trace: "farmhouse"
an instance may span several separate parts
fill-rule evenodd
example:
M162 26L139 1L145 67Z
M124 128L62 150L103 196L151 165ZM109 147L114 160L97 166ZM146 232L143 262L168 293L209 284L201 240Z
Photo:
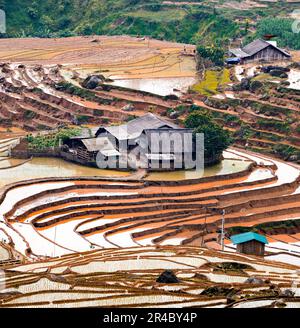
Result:
M100 165L104 168L101 162L108 162L116 168L132 169L145 168L152 170L185 169L185 159L193 160L193 153L192 130L181 128L175 124L150 113L135 119L123 125L102 127L85 132L80 136L70 138L63 143L62 148L62 157L66 159L88 165ZM186 133L190 137L185 137Z
M248 233L244 233L236 235L235 235L230 238L233 243L233 244L237 245L237 252L240 253L259 256L264 256L265 246L268 242L265 236L252 232L246 232Z
M276 41L268 41L257 39L242 48L229 49L229 55L234 58L241 63L247 63L257 61L275 61L288 60L292 57L288 52L278 47Z

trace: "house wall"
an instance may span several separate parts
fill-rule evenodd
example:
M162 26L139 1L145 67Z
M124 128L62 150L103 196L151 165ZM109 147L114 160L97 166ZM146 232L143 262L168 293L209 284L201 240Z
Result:
M265 245L255 240L253 240L248 242L242 243L237 245L237 252L240 253L246 254L259 256L263 256L264 255Z

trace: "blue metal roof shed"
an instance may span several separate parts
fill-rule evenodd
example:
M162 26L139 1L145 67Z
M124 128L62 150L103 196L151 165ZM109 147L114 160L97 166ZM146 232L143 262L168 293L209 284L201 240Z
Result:
M237 57L232 57L234 58L227 58L226 61L227 64L236 64L240 63L241 59Z
M237 235L231 236L231 240L235 245L240 244L251 241L251 240L255 240L264 244L268 244L268 242L265 236L252 232L248 232L246 233L239 234Z

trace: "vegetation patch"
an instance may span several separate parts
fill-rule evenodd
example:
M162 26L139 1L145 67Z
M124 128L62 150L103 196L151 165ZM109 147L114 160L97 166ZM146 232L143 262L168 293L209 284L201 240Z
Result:
M258 37L262 38L265 35L272 34L277 36L273 39L277 41L280 47L288 47L294 49L300 49L300 38L299 34L293 33L292 26L295 19L289 18L284 18L268 17L263 19L258 22L256 32L252 36L247 39L252 41Z
M161 22L165 23L168 22L176 21L181 20L186 16L186 12L184 10L180 9L164 9L166 10L153 11L143 10L139 10L135 12L131 12L127 14L128 16L133 17L142 18L148 21Z
M188 115L185 121L185 126L188 128L194 129L194 134L204 134L204 147L205 163L214 163L220 160L221 155L224 150L231 144L233 140L230 135L229 131L223 129L221 126L214 122L212 116L206 111L195 111Z
M220 88L231 82L230 77L230 71L227 69L223 69L219 71L215 70L206 70L204 80L196 84L192 87L192 90L196 92L206 96L210 96L214 95L218 93Z
M279 221L267 222L255 225L256 226L250 227L243 227L239 226L231 227L227 229L227 232L229 236L242 233L248 232L252 232L268 234L272 235L273 234L278 234L287 233L287 229L289 232L289 234L298 232L300 227L300 222L299 218L294 220L289 220Z
M29 135L25 136L28 143L28 146L30 149L39 150L41 151L50 148L57 147L61 144L59 143L68 139L68 138L80 135L81 131L81 129L75 128L63 128L65 129L60 129L58 132L45 135L36 135L38 136Z
M91 91L88 90L74 85L74 84L66 82L61 82L56 85L56 89L60 91L66 92L72 95L74 95L82 98L88 101L92 101L97 103L100 104L105 104L110 105L112 101L108 99L105 99L101 98Z
M209 287L203 291L202 290L201 295L210 296L208 297L221 296L231 296L237 293L239 291L234 288L230 288L215 286L211 287Z
M261 128L266 130L270 129L274 129L273 130L285 133L290 133L291 129L289 124L290 123L273 120L262 119L258 119L257 123Z

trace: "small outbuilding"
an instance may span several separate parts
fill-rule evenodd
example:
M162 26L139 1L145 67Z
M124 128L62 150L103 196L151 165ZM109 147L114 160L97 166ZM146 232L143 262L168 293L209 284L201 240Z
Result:
M265 245L269 243L268 242L265 236L252 232L246 232L248 233L244 233L236 235L231 236L231 240L237 247L237 252L250 255L263 256L265 251Z
M230 57L232 58L227 58L226 60L226 64L232 65L236 65L240 63L241 61L241 59L237 57Z

